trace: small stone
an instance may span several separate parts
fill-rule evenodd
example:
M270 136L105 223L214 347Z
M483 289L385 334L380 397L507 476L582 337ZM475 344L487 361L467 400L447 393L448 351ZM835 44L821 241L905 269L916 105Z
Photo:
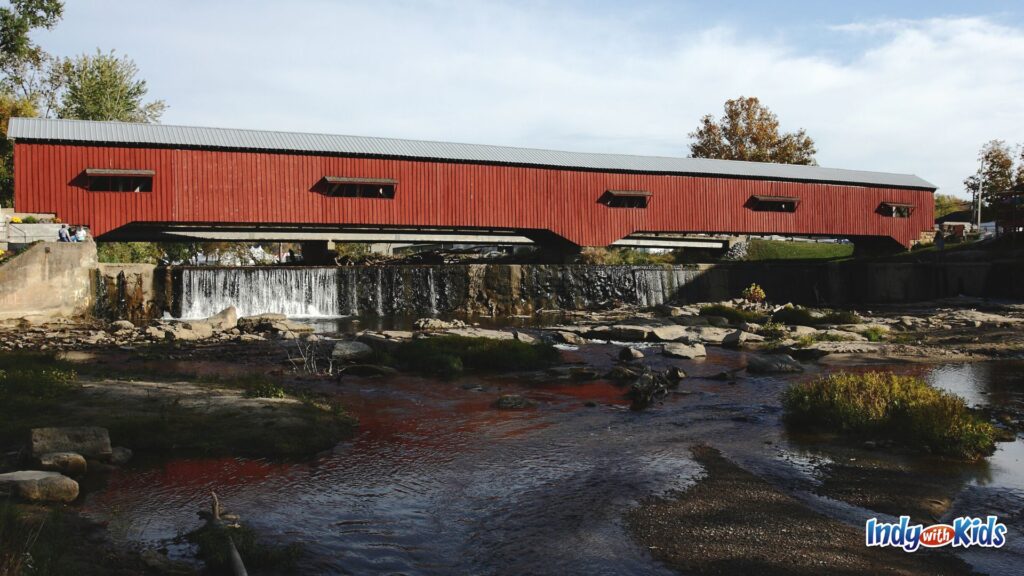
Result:
M131 322L127 320L118 320L111 323L111 329L115 332L120 332L135 331L135 325Z
M553 332L554 340L567 344L579 346L587 343L586 339L578 334L572 332L562 331Z
M687 374L681 368L675 367L670 367L665 371L665 376L668 380L677 382L687 377Z
M520 395L509 394L500 397L494 402L494 407L500 409L521 409L529 407L533 405L533 402Z
M644 358L643 352L637 349L629 347L624 347L619 350L618 358L620 361L627 362L632 362Z
M125 447L112 447L111 463L115 465L122 465L128 463L133 456L133 451Z

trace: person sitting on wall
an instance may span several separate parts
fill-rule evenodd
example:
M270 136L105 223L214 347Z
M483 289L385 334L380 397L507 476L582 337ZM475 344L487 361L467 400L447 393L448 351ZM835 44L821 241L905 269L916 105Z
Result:
M58 242L71 242L70 235L66 224L62 224L58 232Z
M73 227L69 229L69 241L72 242L77 242L77 229Z
M85 242L87 239L87 233L86 228L83 226L78 228L75 234L75 242Z

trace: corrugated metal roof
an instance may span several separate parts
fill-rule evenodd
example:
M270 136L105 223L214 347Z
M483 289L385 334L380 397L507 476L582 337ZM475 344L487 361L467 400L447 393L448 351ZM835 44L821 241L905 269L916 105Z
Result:
M433 160L507 164L593 170L677 174L841 183L891 187L936 189L934 185L914 175L848 170L821 167L706 159L572 152L497 146L370 137L130 123L32 118L11 118L7 137L14 139L145 146L149 145L212 149L256 150L289 152L392 157Z

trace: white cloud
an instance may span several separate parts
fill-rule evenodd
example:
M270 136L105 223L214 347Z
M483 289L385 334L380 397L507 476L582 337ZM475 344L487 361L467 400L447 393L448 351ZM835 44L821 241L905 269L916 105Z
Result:
M631 13L588 13L547 3L508 4L439 0L429 2L266 3L108 3L70 5L63 24L38 39L55 53L91 51L96 43L136 58L155 95L172 105L163 121L173 123L346 133L643 154L682 155L700 115L719 112L725 98L754 94L776 111L786 129L805 128L818 142L820 164L834 167L916 173L950 192L960 192L960 180L974 171L976 150L988 139L1024 140L1024 31L979 17L851 23L826 29L838 44L854 43L840 58L809 48L794 38L758 36L727 26L707 26L653 10ZM659 17L680 19L675 27L656 21Z

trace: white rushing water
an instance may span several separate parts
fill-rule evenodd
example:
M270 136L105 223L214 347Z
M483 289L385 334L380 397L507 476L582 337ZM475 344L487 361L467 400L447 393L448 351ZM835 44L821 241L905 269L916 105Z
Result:
M343 315L339 305L338 268L236 268L186 269L182 270L181 317L188 319L204 318L215 314L230 306L235 306L239 317L268 313L280 313L292 317L337 317Z

